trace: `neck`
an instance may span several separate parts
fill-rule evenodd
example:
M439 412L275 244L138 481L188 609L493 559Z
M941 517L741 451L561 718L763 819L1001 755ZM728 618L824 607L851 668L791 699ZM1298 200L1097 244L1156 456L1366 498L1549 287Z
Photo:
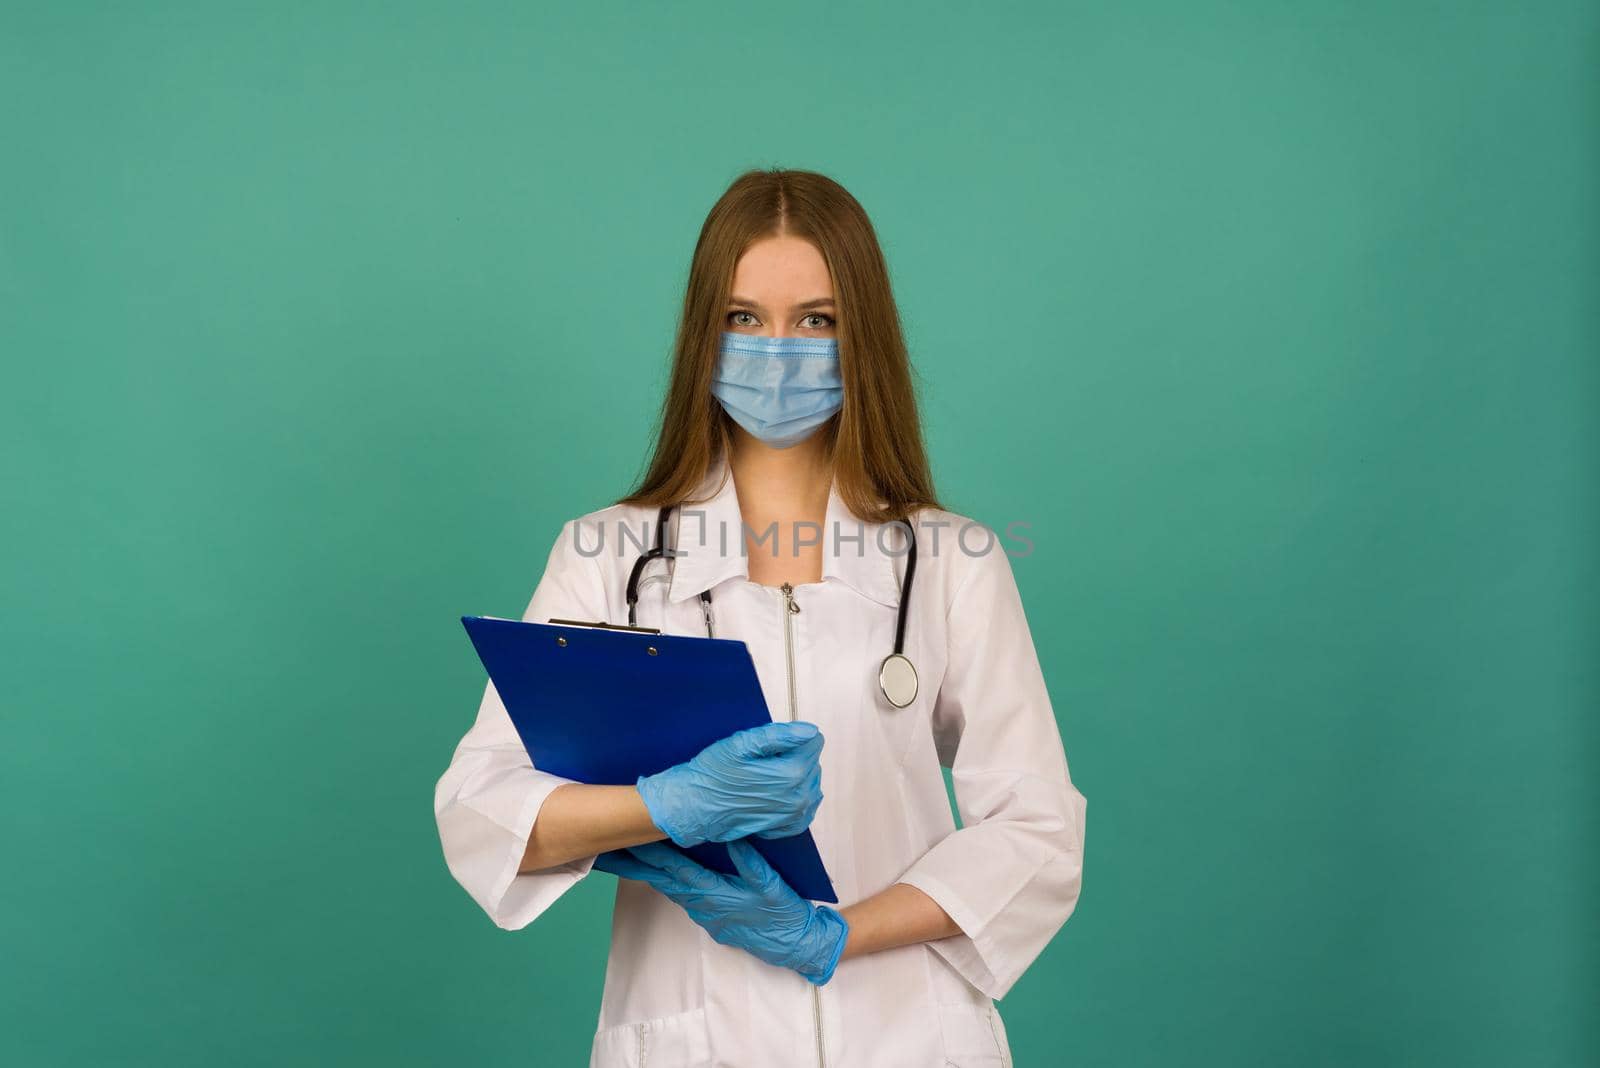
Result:
M777 449L766 445L739 427L735 427L729 462L744 519L757 522L811 520L820 523L825 516L832 480L832 472L820 432L789 448Z

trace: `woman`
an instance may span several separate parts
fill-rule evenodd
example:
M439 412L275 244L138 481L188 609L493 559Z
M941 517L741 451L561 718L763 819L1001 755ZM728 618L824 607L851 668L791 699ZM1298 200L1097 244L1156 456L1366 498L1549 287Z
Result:
M1010 1064L1005 1029L995 1006L1074 910L1081 884L1085 799L1074 786L1006 552L989 531L938 507L924 454L907 356L882 254L863 208L834 181L807 171L754 171L739 177L710 212L695 250L655 455L639 487L619 503L565 524L523 618L604 620L746 642L774 722L710 746L693 760L629 786L583 785L533 768L492 685L435 792L438 826L450 871L501 928L523 928L596 867L618 874L610 953L591 1065L893 1066ZM837 908L800 899L742 838L790 835L809 827L841 903ZM731 878L703 868L667 845L726 840L739 872ZM950 767L963 827L955 829L940 766ZM648 557L629 594L636 559L659 536L667 557ZM694 715L666 699L662 714Z

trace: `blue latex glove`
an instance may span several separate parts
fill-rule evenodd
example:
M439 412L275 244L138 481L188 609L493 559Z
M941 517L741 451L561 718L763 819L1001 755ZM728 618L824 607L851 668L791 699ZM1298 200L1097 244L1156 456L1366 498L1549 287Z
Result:
M740 731L707 747L690 760L635 781L654 824L680 846L729 841L752 835L774 839L798 834L809 825L822 798L819 756L824 740L816 725L801 721L772 722Z
M730 878L707 868L657 841L629 848L624 855L611 856L606 869L620 876L645 882L682 906L693 920L721 944L742 948L768 963L793 970L818 986L831 979L844 948L850 925L839 912L825 905L815 905L800 897L747 841L732 841L726 846L739 874Z

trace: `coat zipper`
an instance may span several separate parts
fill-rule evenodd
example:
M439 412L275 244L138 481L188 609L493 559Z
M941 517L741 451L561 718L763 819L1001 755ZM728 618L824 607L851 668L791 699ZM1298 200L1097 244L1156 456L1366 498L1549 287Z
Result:
M996 1026L994 1010L992 1008L988 1015L991 1034L993 1035L997 1050L1001 1055L1003 1066L1009 1068L1010 1060L1006 1047L1001 1041L998 1029Z
M794 599L793 585L785 581L780 588L784 603L784 627L789 705L789 720L797 720L797 699L792 616L800 612L800 607ZM826 1061L820 1001L820 988L812 984L814 1028L819 1068L826 1068Z
M785 603L784 616L784 627L786 654L788 692L789 702L789 719L793 722L797 717L797 700L792 627L791 616L800 612L800 608L793 598L793 586L785 581L780 588Z

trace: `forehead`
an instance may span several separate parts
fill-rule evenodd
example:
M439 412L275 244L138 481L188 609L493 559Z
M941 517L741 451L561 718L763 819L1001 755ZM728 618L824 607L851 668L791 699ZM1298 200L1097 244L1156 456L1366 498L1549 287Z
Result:
M822 297L834 297L831 277L820 251L807 240L791 236L765 238L752 244L742 255L734 272L732 292L773 307L783 307Z

